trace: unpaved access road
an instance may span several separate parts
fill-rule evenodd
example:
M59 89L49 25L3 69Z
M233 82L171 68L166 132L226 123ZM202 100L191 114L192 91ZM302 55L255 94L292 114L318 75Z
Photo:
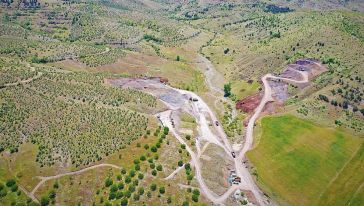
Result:
M30 193L28 196L33 197L34 197L35 192L46 182L53 179L57 179L65 176L76 175L83 173L90 170L102 167L109 167L117 169L121 169L122 168L116 165L103 163L101 164L100 164L92 166L76 171L64 173L52 176L48 176L42 177L44 176L38 176L39 180L40 178L41 180Z
M199 159L194 152L186 143L174 128L172 124L171 113L175 110L180 108L172 107L168 110L157 115L164 126L168 126L173 134L181 144L185 144L188 151L191 157L191 162L195 169L196 174L196 178L200 186L202 192L209 200L215 204L223 204L230 195L238 189L249 190L254 194L256 200L259 205L266 205L270 204L266 197L265 197L256 184L251 174L243 163L243 159L246 152L252 148L253 144L253 133L254 125L263 110L265 105L269 102L274 101L272 94L272 89L268 81L271 80L278 80L299 84L308 82L308 74L303 71L297 71L302 75L302 80L295 80L287 78L278 77L268 74L262 77L262 81L264 86L264 95L259 105L255 110L253 115L249 120L247 129L246 130L245 141L238 155L234 160L235 168L237 175L241 177L241 183L238 185L233 185L223 194L219 196L208 188L201 174L201 165ZM231 156L232 148L222 127L214 125L215 131L211 130L207 122L207 118L213 122L217 121L217 118L207 105L199 96L192 92L173 88L169 88L178 92L187 98L193 98L197 100L188 102L192 106L193 115L196 119L199 128L200 136L206 137L204 139L223 148L228 155ZM176 171L174 171L172 176L175 176Z

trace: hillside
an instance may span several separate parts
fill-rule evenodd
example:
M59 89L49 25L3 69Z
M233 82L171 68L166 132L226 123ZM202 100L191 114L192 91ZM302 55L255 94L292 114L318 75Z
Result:
M231 1L101 0L86 1L52 0L0 0L0 205L283 205L363 205L363 175L359 172L363 169L364 106L363 102L364 88L364 3L359 0L289 0L270 1L262 0Z

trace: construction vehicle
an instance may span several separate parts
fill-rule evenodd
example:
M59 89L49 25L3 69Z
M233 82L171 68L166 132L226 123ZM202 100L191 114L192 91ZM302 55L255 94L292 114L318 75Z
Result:
M231 152L232 157L235 158L236 156L235 152L233 152L235 151Z

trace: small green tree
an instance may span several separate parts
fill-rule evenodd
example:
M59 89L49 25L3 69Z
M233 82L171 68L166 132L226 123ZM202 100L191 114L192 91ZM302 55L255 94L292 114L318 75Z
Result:
M180 61L180 56L178 55L177 54L176 61Z
M160 194L164 194L165 192L165 186L164 188L163 186L159 188L159 190Z
M192 199L194 202L198 202L199 198L199 196L194 194L192 195Z
M231 94L231 83L227 83L229 84L224 84L224 97L229 97Z
M123 198L121 201L121 206L127 206L128 204L128 199L127 198Z
M138 193L139 195L143 195L144 193L144 188L143 187L139 187L138 189Z
M154 183L153 182L150 186L151 191L155 191L157 189L157 185Z
M158 171L162 171L163 169L162 165L159 164L156 168Z
M108 187L112 185L113 184L113 180L111 178L107 178L105 181L105 186Z
M40 204L41 202L41 206L48 206L49 204L49 197L47 196L43 196L41 199Z

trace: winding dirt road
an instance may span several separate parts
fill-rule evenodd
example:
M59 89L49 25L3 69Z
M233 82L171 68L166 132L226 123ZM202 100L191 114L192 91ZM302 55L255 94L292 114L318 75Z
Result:
M30 193L28 196L30 196L34 197L36 191L46 182L53 179L57 179L65 176L76 175L83 173L90 170L102 167L109 167L117 169L121 169L122 168L118 166L113 164L102 163L104 164L100 164L88 167L77 171L64 173L52 176L48 176L44 177L42 176L38 176L39 180L40 178L41 180L34 188Z
M196 174L196 178L200 186L202 193L211 201L215 204L223 204L229 196L238 189L249 190L253 193L259 205L268 205L269 203L267 199L258 187L249 171L243 163L243 159L246 152L253 148L253 133L254 125L267 103L274 101L272 94L272 89L268 81L273 80L285 81L289 83L297 84L306 83L308 82L308 74L303 71L298 71L301 75L303 80L295 80L287 78L279 77L267 74L261 78L264 86L264 95L259 105L255 110L253 115L249 120L246 132L244 145L238 155L234 160L235 168L237 175L241 177L242 181L239 185L232 185L224 194L219 196L217 195L207 187L201 174L201 165L199 159L189 146L185 142L171 124L171 114L174 110L181 109L179 108L168 107L171 109L157 115L160 119L163 125L169 127L170 130L179 142L186 145L186 149L189 153L191 157L191 162L195 169ZM190 102L192 106L194 114L200 129L200 136L209 136L205 139L223 148L230 157L233 150L231 145L229 142L227 137L222 128L213 124L217 134L215 134L211 131L207 122L208 117L213 122L217 121L217 118L207 105L199 96L192 92L169 87L185 96L194 98L198 100ZM167 178L170 179L180 170L176 170Z

